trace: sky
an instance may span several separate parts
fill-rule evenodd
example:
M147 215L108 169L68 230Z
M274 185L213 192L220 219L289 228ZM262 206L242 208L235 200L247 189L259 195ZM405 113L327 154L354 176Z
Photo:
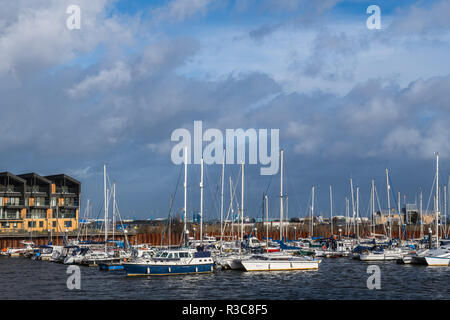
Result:
M402 202L415 203L423 189L424 207L433 208L429 201L435 173L435 151L440 153L440 181L442 186L448 182L450 149L450 103L448 97L450 86L450 0L415 1L265 0L161 0L157 1L119 0L15 0L0 0L0 107L2 123L0 127L0 170L17 174L33 172L43 175L66 173L82 182L82 216L88 198L93 204L92 217L102 216L103 194L103 164L107 166L109 180L117 182L117 201L122 218L148 219L168 216L172 196L172 215L182 214L183 204L183 166L172 163L171 151L176 143L171 141L171 133L180 127L193 131L194 120L203 121L203 129L280 129L280 146L285 152L284 189L289 217L306 216L311 204L311 187L315 186L315 213L330 216L329 185L333 186L334 214L345 213L345 197L351 198L350 178L360 190L360 210L362 217L368 214L371 180L375 181L380 207L386 208L385 168L389 169L393 189L401 194ZM268 193L271 218L279 217L280 175L260 176L260 164L245 166L245 215L261 218L262 193ZM221 164L205 167L204 218L213 219L220 217ZM200 165L188 166L188 216L200 209ZM225 170L225 215L230 203L229 177L238 193L235 206L240 202L239 165L226 165ZM369 29L367 8L375 3L380 9L381 29ZM80 7L80 29L68 29L69 5Z

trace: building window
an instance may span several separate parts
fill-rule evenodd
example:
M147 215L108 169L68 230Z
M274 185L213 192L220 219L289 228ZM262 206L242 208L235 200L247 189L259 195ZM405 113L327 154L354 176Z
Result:
M72 226L72 221L65 221L64 223L64 227L66 227L67 228Z
M35 228L36 226L36 221L28 221L28 228Z
M56 221L53 221L52 223L52 227L55 228L56 228Z
M44 224L43 221L40 221L39 223L39 227L42 228L43 228Z
M51 207L56 207L56 199L57 198L53 197L51 199Z
M5 212L6 214L4 218L11 219L19 219L20 217L20 215L19 210L13 210L9 209Z
M29 211L26 216L27 218L36 219L45 219L46 217L46 213L44 209L32 209L30 213Z
M45 206L45 198L43 197L37 197L35 200L35 205L38 206Z

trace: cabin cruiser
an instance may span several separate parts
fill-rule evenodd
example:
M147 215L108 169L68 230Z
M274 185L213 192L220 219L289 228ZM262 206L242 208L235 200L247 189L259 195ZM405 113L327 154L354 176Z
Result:
M64 246L48 245L41 245L37 251L32 258L34 260L49 260L51 259L53 254L56 252L60 253L62 251L63 247Z
M359 260L364 261L379 261L394 260L401 259L410 252L409 251L408 249L400 248L386 248L386 249L378 247L376 250L361 252L359 256Z
M21 248L4 248L0 253L2 255L8 256L15 257L22 255L32 254L35 246L34 242L30 241L21 241L20 243L24 246Z
M274 271L297 270L303 270L318 269L320 264L321 260L310 257L298 256L294 256L281 252L275 253L269 253L251 256L251 257L247 259L243 259L240 261L245 271Z
M209 251L203 251L203 248L197 248L197 250L189 249L163 250L159 252L152 258L143 258L130 262L124 262L123 266L128 276L168 275L185 274L208 273L213 271L214 266L214 262Z

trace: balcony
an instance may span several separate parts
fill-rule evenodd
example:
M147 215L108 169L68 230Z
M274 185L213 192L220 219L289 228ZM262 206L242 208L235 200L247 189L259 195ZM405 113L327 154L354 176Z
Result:
M71 195L69 194L77 195L78 193L78 189L76 188L70 188L66 186L62 186L60 187L56 187L56 193L61 194L66 194Z

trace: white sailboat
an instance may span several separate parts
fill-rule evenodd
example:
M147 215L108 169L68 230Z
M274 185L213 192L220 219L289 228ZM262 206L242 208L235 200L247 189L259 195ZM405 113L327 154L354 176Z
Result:
M440 214L439 209L439 153L436 153L436 198L435 196L436 202L435 206L436 210L436 215L435 219L436 223L436 247L429 250L423 256L425 260L427 265L432 266L450 266L450 245L439 246L440 242L439 237L439 218Z

